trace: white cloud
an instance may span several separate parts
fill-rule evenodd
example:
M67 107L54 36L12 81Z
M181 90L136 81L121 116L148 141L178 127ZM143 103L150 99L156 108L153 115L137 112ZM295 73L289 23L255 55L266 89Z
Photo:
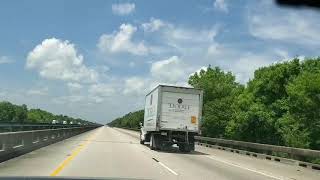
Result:
M202 28L190 27L178 26L170 24L160 30L160 44L164 47L166 47L166 52L161 52L167 55L176 54L183 56L188 56L188 59L192 59L201 57L209 53L219 53L220 49L219 43L215 41L215 38L218 34L219 30L219 26L215 25L210 28Z
M228 5L225 0L215 0L214 4L214 8L223 12L227 13L228 11Z
M274 40L281 42L291 43L295 44L306 45L320 45L320 25L318 20L319 16L314 12L310 11L298 10L295 11L279 10L280 9L274 10L271 4L262 3L257 5L259 6L254 9L260 9L260 7L264 8L264 11L254 11L248 13L248 21L249 31L252 36L262 39L271 41Z
M123 3L121 4L112 4L112 11L114 14L124 16L122 15L127 15L134 12L135 10L135 4L133 3Z
M166 30L165 33L167 40L172 40L176 42L181 42L185 44L190 43L205 43L212 42L214 41L214 37L217 35L218 31L218 27L216 26L212 28L206 29L196 29L181 27L174 27L172 26Z
M134 68L136 64L135 63L135 62L131 61L129 64L129 65L132 69L133 66Z
M67 96L63 96L57 97L52 99L53 103L60 104L71 104L75 103L84 102L86 98L85 96L77 95L71 95Z
M5 91L0 91L0 98L2 99L6 97L8 93Z
M222 53L223 51L222 46L219 44L215 42L214 42L210 44L207 50L207 55L211 56L212 55L218 55Z
M83 56L77 53L77 51L74 45L68 41L64 41L54 38L43 40L41 44L37 45L28 55L26 65L27 69L33 69L37 70L42 77L49 79L53 79L67 81L90 82L95 82L98 78L98 73L92 69L83 64Z
M164 22L163 20L154 18L151 18L149 22L143 23L142 22L141 27L144 31L149 32L160 33L161 38L159 39L164 42L168 41L173 42L180 43L178 42L187 43L202 43L213 42L214 38L217 34L219 29L218 25L215 25L210 28L200 28L192 27L178 26L168 22Z
M151 18L150 21L151 22L143 23L141 26L144 31L149 32L153 32L157 31L162 27L166 25L166 23L159 19Z
M31 89L27 91L27 95L32 95L43 96L48 95L48 91L49 91L48 87L44 87L44 88L35 89Z
M98 97L109 97L115 94L116 91L115 88L107 84L99 83L98 84L94 84L90 86L88 91L90 95Z
M179 86L190 87L187 82L188 76L190 73L194 71L194 68L188 66L177 56L172 56L170 58L153 62L151 62L150 73L142 77L134 76L124 79L123 94L127 96L136 96L145 95L149 91L160 84L167 85L174 85Z
M108 66L104 65L100 65L93 68L95 69L95 70L101 73L105 73L109 71L110 69Z
M69 82L67 85L70 91L77 91L82 89L84 87L80 84L75 82Z
M243 55L238 59L234 62L231 68L233 73L235 73L238 82L244 83L248 81L249 79L253 77L254 71L261 67L266 66L272 64L272 62L270 62L270 56L267 56L250 53L247 53Z
M287 60L292 58L290 57L288 51L281 49L275 49L275 54L279 56L280 60Z
M145 79L138 77L131 77L125 80L124 90L123 92L125 95L136 94L140 95L145 93L146 88L146 84Z
M173 56L168 59L162 60L152 63L151 67L150 72L153 78L155 78L157 81L169 83L176 83L181 81L188 77L186 77L186 76L190 70L182 61L179 57L175 56Z
M13 60L6 56L1 56L0 59L0 64L9 64L15 62Z
M203 66L201 67L197 70L193 72L188 76L191 76L195 74L195 73L199 74L202 70L207 71L208 67L207 66Z
M148 48L145 46L143 41L139 42L134 42L133 43L132 38L137 29L136 27L131 25L132 24L122 24L120 27L118 32L115 32L111 34L103 34L99 39L98 45L97 45L100 50L105 53L114 53L127 52L136 55L144 55L148 54Z

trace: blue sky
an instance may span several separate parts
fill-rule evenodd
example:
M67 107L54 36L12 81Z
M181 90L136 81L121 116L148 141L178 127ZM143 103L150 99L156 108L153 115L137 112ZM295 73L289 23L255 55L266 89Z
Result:
M224 71L232 71L239 82L245 84L253 75L254 70L260 67L287 60L293 57L305 58L318 56L320 45L320 12L312 9L295 9L279 7L271 1L228 0L158 1L141 0L137 1L64 1L60 0L48 2L38 0L26 1L0 1L0 100L6 100L19 104L27 104L29 108L41 108L57 114L64 114L104 123L132 110L143 109L144 94L159 83L187 86L187 76L209 65L221 67Z

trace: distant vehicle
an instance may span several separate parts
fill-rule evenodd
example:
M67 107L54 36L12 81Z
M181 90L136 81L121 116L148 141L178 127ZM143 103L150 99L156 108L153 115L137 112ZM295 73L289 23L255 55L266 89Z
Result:
M58 124L58 121L56 120L52 120L52 124Z
M63 124L67 124L67 121L63 121Z
M202 107L203 91L198 89L182 87L159 85L148 94L146 96L145 101L144 118L143 125L140 132L140 143L150 142L150 149L155 150L161 149L172 146L173 144L177 144L181 152L189 152L195 149L194 140L194 136L199 134L200 128L199 128L202 115Z

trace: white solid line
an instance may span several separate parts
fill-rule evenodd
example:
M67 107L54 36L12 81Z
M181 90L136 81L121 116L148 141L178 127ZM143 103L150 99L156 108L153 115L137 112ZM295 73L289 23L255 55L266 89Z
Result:
M171 172L172 174L177 175L179 175L177 173L165 165L161 162L158 162L159 164Z
M256 173L269 177L275 179L282 180L285 178L276 177L262 172L254 170L255 169L251 169L246 167L240 166L236 164L228 162L218 159L214 158L210 156L206 156L209 158L213 160L217 161L233 166L243 169Z

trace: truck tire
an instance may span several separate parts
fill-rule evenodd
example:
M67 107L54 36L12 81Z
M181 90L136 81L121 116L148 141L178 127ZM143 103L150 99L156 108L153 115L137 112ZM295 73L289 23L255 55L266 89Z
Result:
M160 150L161 148L161 136L160 136L157 134L151 134L150 141L150 149L153 150Z
M144 141L140 139L140 144L144 145Z
M191 149L190 145L186 144L180 144L179 146L179 150L182 152L190 152L191 150Z

